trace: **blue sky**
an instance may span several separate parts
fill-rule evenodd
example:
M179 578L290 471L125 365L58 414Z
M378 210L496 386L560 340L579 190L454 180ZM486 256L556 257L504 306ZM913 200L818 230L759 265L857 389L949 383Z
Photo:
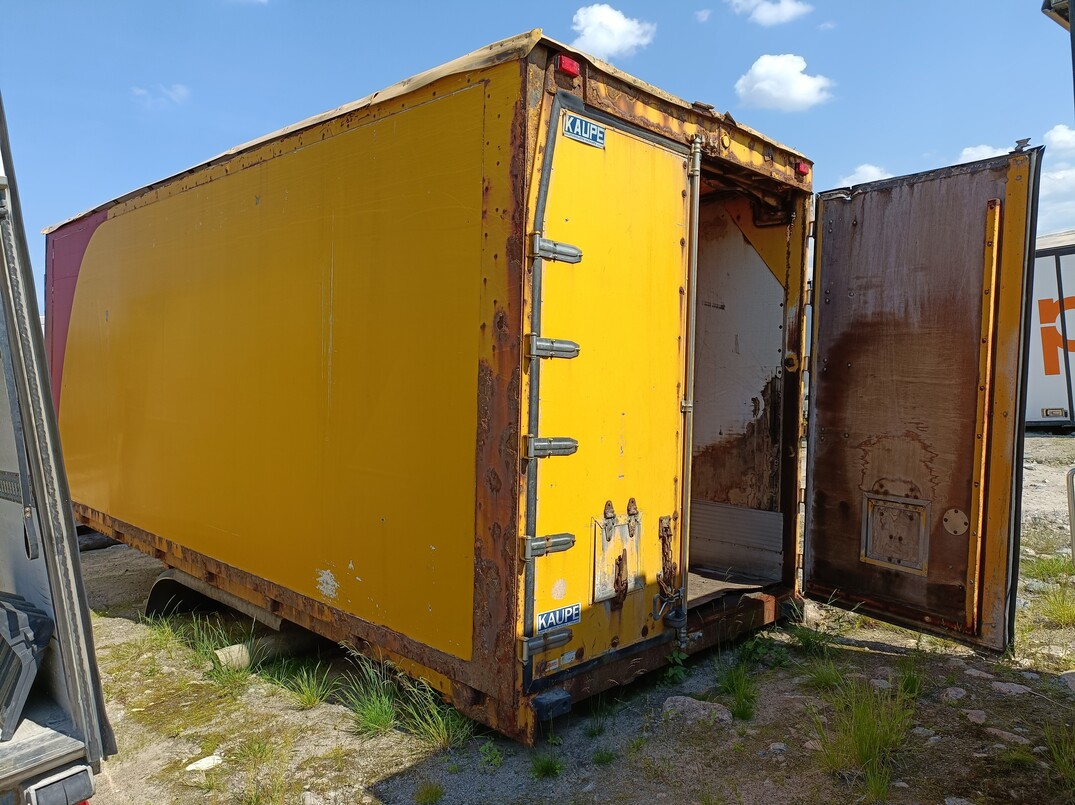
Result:
M243 142L356 98L494 41L537 26L558 40L598 50L618 67L679 96L708 103L815 160L815 190L857 180L920 171L1008 149L1018 137L1047 145L1039 232L1075 228L1075 130L1071 54L1066 32L1040 12L1040 0L878 3L789 0L715 0L653 3L622 0L596 6L577 0L377 3L337 0L105 0L4 2L0 28L0 77L35 271L40 288L45 248L40 229L138 187L182 170Z

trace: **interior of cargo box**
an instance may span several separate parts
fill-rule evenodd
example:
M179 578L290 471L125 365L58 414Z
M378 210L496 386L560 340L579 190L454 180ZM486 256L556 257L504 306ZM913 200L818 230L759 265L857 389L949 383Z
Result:
M745 208L741 197L719 192L702 196L699 217L694 400L689 547L688 605L693 607L727 594L756 589L781 581L783 561L783 516L780 511L782 358L785 290L784 279L773 273L735 221ZM773 236L784 237L787 228L779 226Z

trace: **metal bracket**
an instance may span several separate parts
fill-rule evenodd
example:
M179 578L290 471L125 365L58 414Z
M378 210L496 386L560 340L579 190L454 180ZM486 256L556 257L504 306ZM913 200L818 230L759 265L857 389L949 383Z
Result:
M525 537L523 541L524 560L529 561L536 557L552 553L566 551L575 546L576 538L574 534L562 533L541 537Z
M573 634L570 628L564 628L528 638L524 637L520 641L520 661L525 665L535 655L567 644L572 640Z
M569 359L577 357L580 351L580 345L570 340L541 337L531 333L528 337L529 346L528 357L533 358L558 358Z
M541 237L540 233L533 233L531 237L531 256L549 260L574 264L580 262L583 256L581 249L570 244L558 242Z
M526 439L526 450L525 457L529 459L542 458L552 456L565 456L574 454L578 448L577 440L566 437L539 437L528 435Z

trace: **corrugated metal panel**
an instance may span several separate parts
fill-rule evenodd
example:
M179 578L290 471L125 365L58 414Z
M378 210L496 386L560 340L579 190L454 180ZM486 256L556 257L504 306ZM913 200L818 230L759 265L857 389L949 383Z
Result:
M704 501L692 500L691 505L691 523L690 546L692 567L723 568L737 574L774 580L780 580L783 567L782 534L783 514Z

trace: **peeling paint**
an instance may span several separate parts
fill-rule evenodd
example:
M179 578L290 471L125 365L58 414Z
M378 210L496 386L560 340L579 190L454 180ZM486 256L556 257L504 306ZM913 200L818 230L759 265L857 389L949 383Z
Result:
M317 572L317 588L325 598L336 599L338 595L339 584L333 572L329 569L319 569Z

